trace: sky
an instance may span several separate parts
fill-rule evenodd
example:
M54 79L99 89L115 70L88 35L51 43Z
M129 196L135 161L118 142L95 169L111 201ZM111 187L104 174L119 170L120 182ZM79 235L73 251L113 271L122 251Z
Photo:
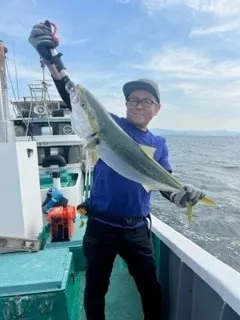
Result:
M66 1L52 0L0 0L0 12L4 12L0 20L0 37L8 49L7 64L14 88L14 92L9 81L9 99L13 100L17 92L14 62L14 51L17 69L20 97L29 96L28 84L43 78L37 53L27 40L34 24L49 20L57 25L60 42L58 49L63 55L63 60L72 80L88 88L110 112L124 117L126 110L122 87L125 82L142 78L150 78L158 83L161 94L161 110L148 127L176 130L211 130L222 129L239 131L240 121L240 0L70 0ZM49 89L51 98L59 98L53 84ZM49 74L46 69L46 78L50 79Z

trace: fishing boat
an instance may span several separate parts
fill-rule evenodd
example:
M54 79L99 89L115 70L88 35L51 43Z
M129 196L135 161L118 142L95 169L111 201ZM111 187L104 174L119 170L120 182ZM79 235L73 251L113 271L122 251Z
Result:
M19 113L14 119L10 120L7 95L6 76L4 67L6 51L4 44L0 43L1 84L0 97L0 149L1 159L0 174L2 185L0 196L1 204L0 227L0 320L76 320L85 319L83 304L83 292L85 284L85 261L82 248L82 241L86 226L87 218L82 218L78 215L71 217L71 231L66 239L53 238L53 221L48 218L52 211L43 212L43 203L47 198L49 191L56 187L68 202L66 207L75 208L89 193L91 185L91 175L93 164L90 157L83 149L83 140L73 133L69 112L62 101L50 101L47 97L47 86L45 81L37 85L30 85L30 100L17 101L13 102ZM236 271L213 256L153 216L152 221L152 234L155 251L157 274L162 286L164 320L240 320L240 274ZM106 320L140 320L144 318L139 294L125 263L121 258L116 257L109 290L106 297Z

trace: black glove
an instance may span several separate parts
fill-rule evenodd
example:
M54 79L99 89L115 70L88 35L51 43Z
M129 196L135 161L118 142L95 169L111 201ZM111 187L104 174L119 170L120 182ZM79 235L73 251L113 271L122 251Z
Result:
M184 208L186 207L186 203L189 202L193 205L194 205L201 199L205 197L205 193L202 191L197 189L192 186L188 185L183 186L183 190L181 190L178 192L172 193L170 196L170 200L178 206Z
M89 212L89 205L85 202L83 202L77 206L77 212L82 215L87 215Z
M52 60L52 56L50 50L55 48L59 45L58 41L53 38L50 22L49 21L45 21L45 23L36 24L32 29L31 33L28 40L33 46L42 58L43 58L50 61Z

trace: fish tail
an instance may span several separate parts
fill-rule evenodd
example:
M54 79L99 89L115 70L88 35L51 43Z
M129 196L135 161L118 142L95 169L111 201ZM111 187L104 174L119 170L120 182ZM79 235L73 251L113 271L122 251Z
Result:
M188 219L188 220L190 223L192 219L193 207L191 203L192 202L187 202L186 204Z
M79 228L82 228L84 225L85 224L83 220L80 220Z
M199 203L211 206L215 205L217 203L215 201L209 198L203 197L205 198L200 199L199 202Z

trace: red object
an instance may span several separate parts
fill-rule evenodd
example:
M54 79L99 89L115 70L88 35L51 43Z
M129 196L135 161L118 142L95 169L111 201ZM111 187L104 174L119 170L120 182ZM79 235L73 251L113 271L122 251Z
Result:
M52 37L55 43L58 44L59 43L59 39L56 34L57 32L57 27L54 23L50 22L50 24L53 28Z
M61 206L57 207L53 207L53 209L49 212L48 217L51 226L51 230L52 242L67 241L69 241L72 236L73 236L74 228L74 223L76 215L76 210L74 206L70 206L62 207L64 206Z

